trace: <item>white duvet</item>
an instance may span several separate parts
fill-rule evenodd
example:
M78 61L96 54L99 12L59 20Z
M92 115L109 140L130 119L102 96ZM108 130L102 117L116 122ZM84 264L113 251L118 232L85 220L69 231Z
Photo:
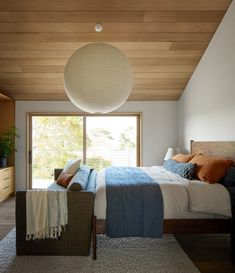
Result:
M159 183L162 192L164 209L164 219L185 219L216 218L231 218L231 212L230 197L226 188L219 184L210 184L197 180L187 180L178 175L168 171L160 166L154 166L152 167L141 167L142 170L146 172L149 176ZM105 169L100 170L97 175L95 205L94 212L98 219L106 219L106 198L105 175Z

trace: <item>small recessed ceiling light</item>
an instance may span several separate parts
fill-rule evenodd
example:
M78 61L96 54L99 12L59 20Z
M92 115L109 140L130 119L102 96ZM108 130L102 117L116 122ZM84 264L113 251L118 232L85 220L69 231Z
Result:
M95 25L95 28L96 32L101 32L102 30L102 25L98 23L98 24Z

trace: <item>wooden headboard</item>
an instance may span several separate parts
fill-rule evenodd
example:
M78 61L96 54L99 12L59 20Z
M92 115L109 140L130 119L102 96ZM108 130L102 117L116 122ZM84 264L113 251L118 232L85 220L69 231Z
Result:
M191 152L192 154L196 153L200 153L200 152L205 155L211 156L215 156L233 160L233 161L235 165L235 141L195 141L191 140L190 147Z

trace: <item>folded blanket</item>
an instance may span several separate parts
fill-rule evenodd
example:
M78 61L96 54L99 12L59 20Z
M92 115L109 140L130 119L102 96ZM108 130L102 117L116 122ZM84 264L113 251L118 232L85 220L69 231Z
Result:
M229 193L225 187L218 183L212 184L200 181L195 180L191 180L186 186L187 191L189 195L189 209L194 212L214 214L221 215L227 217L231 217L231 213L230 198Z
M152 179L149 175L140 168L132 167L111 167L105 169L106 196L107 200L106 219L106 234L110 237L153 237L157 238L162 237L163 227L163 202L161 190L159 184Z
M26 240L34 239L38 239L53 238L58 239L60 236L62 230L65 229L68 222L67 191L58 191L36 190L32 190L26 192L26 217L27 221L26 226Z

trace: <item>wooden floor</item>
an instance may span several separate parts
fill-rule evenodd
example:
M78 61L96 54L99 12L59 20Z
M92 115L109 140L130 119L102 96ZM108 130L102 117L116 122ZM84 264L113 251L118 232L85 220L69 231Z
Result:
M15 199L16 198L12 197L0 203L0 240L2 240L5 236L15 225Z
M230 240L229 235L177 235L176 238L187 254L191 259L200 271L202 273L235 273L235 265L230 264ZM4 238L5 235L14 227L15 223L15 218L14 214L15 210L15 202L14 198L10 198L0 203L0 239Z
M194 263L201 273L235 273L235 265L231 264L230 259L230 235L210 235L177 235L175 236L177 240L187 254Z

